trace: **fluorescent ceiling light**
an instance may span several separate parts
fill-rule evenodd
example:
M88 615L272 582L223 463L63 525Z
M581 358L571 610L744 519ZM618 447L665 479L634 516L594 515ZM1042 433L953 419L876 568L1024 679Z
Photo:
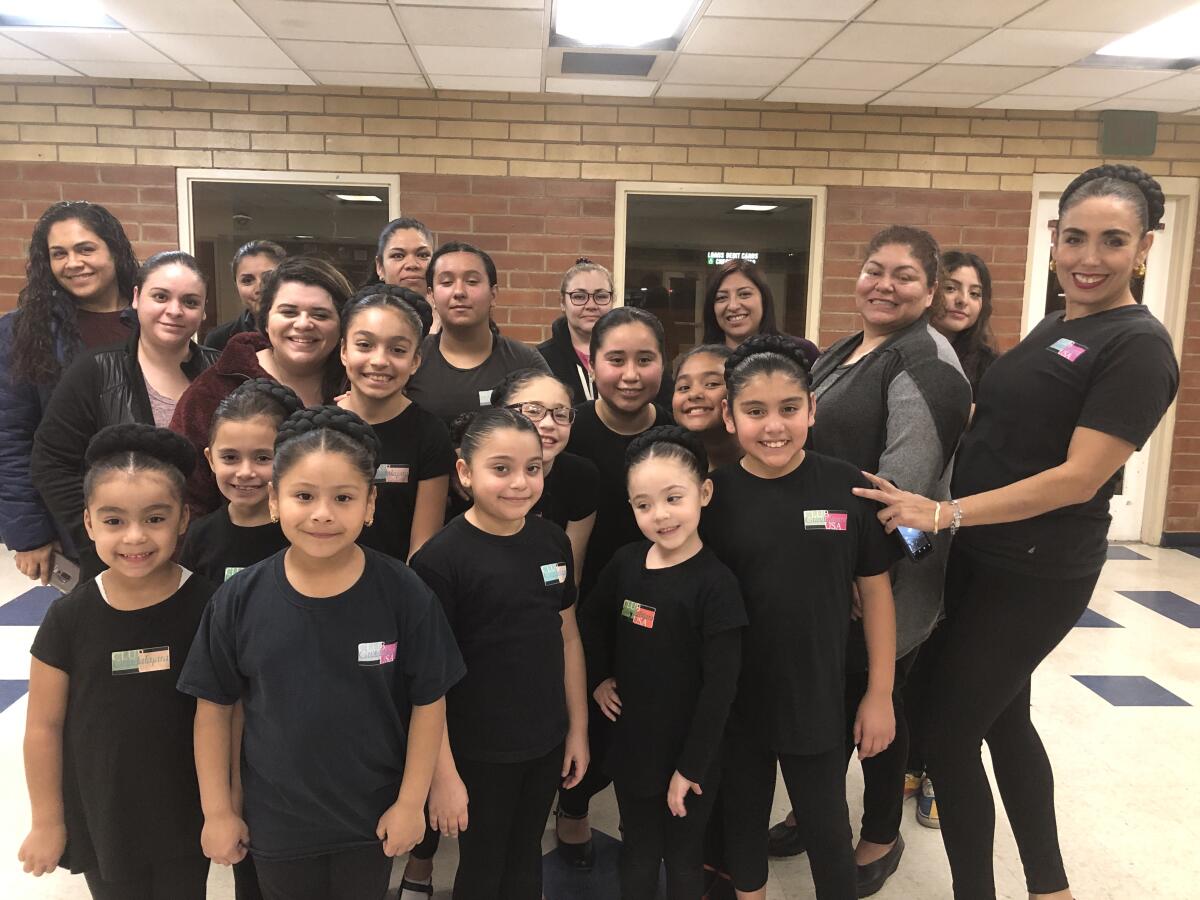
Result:
M1200 57L1200 3L1108 44L1096 52L1099 56L1139 57L1154 59L1187 59Z
M762 212L768 212L779 208L778 205L771 205L746 203L735 207L735 211Z
M698 5L696 0L563 0L557 0L554 27L555 33L586 46L625 47L638 47L681 35Z
M315 235L305 234L299 234L292 236L298 240L310 240L315 239Z
M0 25L7 27L52 27L121 29L121 25L106 14L100 3L95 0L21 0L0 0Z
M375 203L382 202L382 198L371 194L342 194L338 193L332 195L337 199L347 202Z

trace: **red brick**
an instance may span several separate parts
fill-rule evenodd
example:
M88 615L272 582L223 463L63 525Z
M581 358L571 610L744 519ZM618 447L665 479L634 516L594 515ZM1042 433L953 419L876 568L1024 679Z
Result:
M509 249L513 251L561 253L580 253L580 236L572 235L520 234L511 234L509 238Z
M581 211L581 201L574 198L538 197L540 198L514 197L509 200L509 212L516 215L551 216L579 216Z
M470 216L463 214L450 214L434 213L423 216L422 220L425 225L437 234L439 244L453 238L471 233Z
M966 196L966 203L968 207L996 209L1024 210L1029 213L1031 202L1030 194L1025 192L1007 191L972 191L970 192L963 192Z
M930 219L931 213L937 212L926 207L918 206L869 206L861 208L861 222L876 225L883 225L900 224L917 226L926 224Z
M505 329L505 336L532 344L538 343L544 339L548 330L534 325L521 325L517 324Z
M487 234L532 233L544 233L544 218L532 216L510 216L472 215L471 220L471 226L474 233Z
M918 189L898 189L895 193L895 202L902 205L907 204L925 205L930 207L961 208L968 193L963 191Z
M544 271L544 257L540 254L520 254L508 252L497 252L491 254L498 269L502 271L526 271L539 272Z
M76 184L86 184L99 182L97 166L83 164L63 163L30 163L21 163L21 178L33 181L55 181Z
M604 200L584 200L582 207L582 214L586 216L592 216L613 217L615 214L615 200L606 199Z
M474 194L441 194L430 196L433 201L424 207L431 211L436 208L439 213L495 214L508 214L510 199L504 196L494 196ZM420 208L406 197L406 207L410 209Z
M584 234L611 234L613 225L610 220L604 219L577 217L579 218L547 217L545 221L545 229L547 233Z
M545 194L543 181L536 179L501 176L471 176L471 193L511 196L539 197Z
M929 221L947 225L982 226L993 226L997 224L997 212L989 209L961 209L937 208L930 211Z
M40 201L47 204L63 199L62 187L60 183L54 182L39 182L16 180L5 180L0 183L0 199L18 199L32 201ZM33 213L34 209L27 205L27 212ZM40 215L43 208L37 209L35 214Z
M601 180L589 181L575 181L564 179L546 181L545 195L549 197L571 197L586 198L613 197L615 193L615 183Z
M177 225L169 225L150 224L141 226L141 241L163 242L170 243L178 241L178 232Z
M969 243L1017 246L1026 247L1028 242L1028 234L1027 229L1011 228L964 228L962 239Z
M100 181L109 184L142 185L159 186L174 186L176 179L176 171L173 167L157 166L127 166L115 165L98 167Z
M174 206L176 203L176 191L174 187L142 187L138 189L138 202L145 204L168 204Z
M826 240L836 242L868 242L880 230L877 224L839 224L837 225L827 225L826 230Z

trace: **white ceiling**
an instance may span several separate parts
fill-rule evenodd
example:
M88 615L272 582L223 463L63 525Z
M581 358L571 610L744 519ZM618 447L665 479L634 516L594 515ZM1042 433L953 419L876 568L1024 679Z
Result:
M1107 43L1197 2L1184 0L703 0L676 51L661 51L647 79L562 74L561 49L548 47L554 0L101 0L103 7L125 30L0 28L0 74L54 75L274 84L316 84L608 95L749 99L797 102L1064 110L1122 108L1200 114L1200 66L1188 72L1084 67L1079 62Z

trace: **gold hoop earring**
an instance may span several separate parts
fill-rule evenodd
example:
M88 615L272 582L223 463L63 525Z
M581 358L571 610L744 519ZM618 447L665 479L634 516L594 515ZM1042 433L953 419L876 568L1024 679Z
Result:
M278 516L272 513L270 517L271 524L278 524L279 520Z
M1056 263L1054 258L1049 259L1049 270L1052 274L1056 272Z
M1136 267L1135 272L1135 276L1140 279L1145 279L1147 272L1147 268L1145 262L1142 262Z

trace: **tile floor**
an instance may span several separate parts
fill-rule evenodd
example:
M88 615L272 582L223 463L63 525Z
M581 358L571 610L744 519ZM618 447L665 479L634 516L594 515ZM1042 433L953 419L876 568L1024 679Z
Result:
M1060 832L1068 869L1079 900L1190 900L1200 893L1200 697L1200 554L1136 545L1114 546L1087 615L1035 676L1033 714L1055 765ZM29 644L53 592L30 588L12 565L10 554L0 548L0 809L0 898L7 900L72 900L89 896L82 879L60 872L36 880L21 873L15 854L29 823L21 756ZM939 834L917 825L909 801L903 827L908 848L899 870L877 897L941 900L952 896ZM551 856L547 863L547 900L617 900L614 883L603 871L584 881L563 877ZM997 826L996 863L998 897L1012 900L1026 898L1014 841L1002 814ZM773 860L768 888L771 900L805 900L814 896L806 860ZM435 880L438 900L447 899L456 857L454 842L446 841L438 858ZM594 827L615 836L617 811L610 792L594 801ZM232 882L227 870L213 869L208 896L214 900L232 898ZM852 816L860 811L861 775L852 764L849 781ZM602 841L601 863L616 858L611 842ZM775 801L778 816L786 810L787 801L780 785ZM548 852L554 843L548 830L545 843Z

